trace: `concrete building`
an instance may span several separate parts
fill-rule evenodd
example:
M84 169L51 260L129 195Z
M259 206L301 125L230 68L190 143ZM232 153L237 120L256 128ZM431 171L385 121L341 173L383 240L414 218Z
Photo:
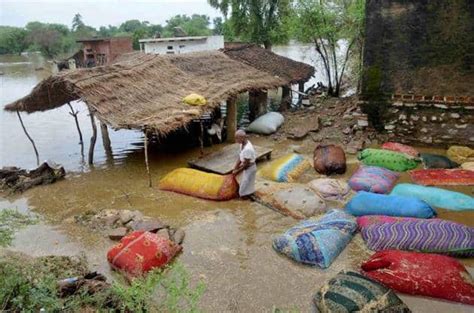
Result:
M109 38L94 38L78 40L76 41L83 44L83 56L84 58L83 63L84 67L91 67L105 65L110 64L120 55L124 53L128 53L133 51L132 41L132 37L113 37Z
M218 50L224 48L224 36L196 36L194 37L183 37L163 38L143 39L139 40L140 46L140 50L143 52L153 54L176 54L193 52Z

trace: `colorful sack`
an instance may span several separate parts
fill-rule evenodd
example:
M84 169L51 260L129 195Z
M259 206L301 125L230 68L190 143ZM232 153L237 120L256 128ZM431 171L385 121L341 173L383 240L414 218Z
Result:
M308 183L308 186L325 200L343 200L350 195L351 190L348 184L343 180L328 178L319 178L312 181Z
M384 168L371 166L360 166L356 172L351 177L348 182L349 186L355 191L364 191L383 194L389 193L395 184L398 178L399 178L399 174Z
M416 168L418 165L419 159L411 158L405 154L381 149L375 149L369 148L364 150L358 154L358 159L366 165L376 166L383 167L395 171L402 172Z
M275 112L270 112L261 116L256 119L248 126L247 131L249 132L267 135L275 133L278 129L284 122L284 118L282 114Z
M429 187L404 183L396 185L390 194L393 195L409 197L414 197L424 201L434 207L457 211L466 210L474 210L474 197L461 193L434 187Z
M331 210L318 220L307 220L303 221L291 228L283 234L275 238L273 242L274 249L298 262L306 264L315 265L324 268L329 267L334 260L352 239L353 235L357 228L355 218L339 210Z
M448 169L455 168L459 167L459 164L450 160L450 159L444 156L435 154L423 153L421 154L420 154L425 169Z
M193 93L183 98L183 102L186 104L194 106L201 106L206 104L207 103L206 99L203 96Z
M379 224L392 223L401 221L414 220L419 220L418 218L404 217L398 217L382 215L365 215L367 216L363 216L357 217L357 222L359 229L365 228L375 224ZM429 220L436 220L436 218L433 218Z
M447 151L447 156L451 159L458 163L473 162L474 162L474 149L468 148L470 147L460 146L451 146Z
M414 148L410 146L398 143L392 142L386 142L380 147L383 149L403 153L412 157L417 157L419 156L419 152Z
M474 288L473 279L469 273L462 264L455 259L450 257L441 255L399 251L395 250L387 250L375 253L368 261L362 264L364 274L390 288L402 293L439 298L474 305Z
M346 159L344 150L341 147L333 145L318 145L315 149L313 155L313 164L315 169L318 173L326 175L337 174L344 174L346 170Z
M466 170L474 171L474 162L466 162L462 164L461 167Z
M448 185L474 185L474 171L472 171L461 169L425 169L421 170L413 170L409 172L410 177L414 182L418 184L431 186Z
M266 165L260 170L258 172L259 175L267 179L279 182L295 182L299 177L302 174L311 167L310 163L300 155L293 153L277 159Z
M119 243L110 249L107 254L107 259L109 263L114 269L123 271L132 276L138 276L153 269L162 267L169 263L182 248L181 246L166 238L159 236L154 233L143 231L135 231L121 239Z
M470 257L474 256L474 228L446 220L438 219L413 219L409 220L403 220L386 223L376 223L366 227L362 227L361 232L363 238L369 249L377 251L392 249L444 254L461 257Z
M354 196L346 205L347 212L355 216L372 215L381 215L407 217L430 218L437 214L436 213L431 206L426 203L425 202L415 198L399 196L378 194L361 191Z
M358 273L351 271L342 271L324 284L314 297L313 300L319 312L335 312L339 313L364 312L383 312L387 313L392 312L394 313L411 312L407 306L402 301L393 291L373 280Z
M229 200L238 197L238 184L233 175L221 175L209 173L193 169L185 168L178 168L169 173L160 182L158 187L162 190L171 191L204 199L215 200Z

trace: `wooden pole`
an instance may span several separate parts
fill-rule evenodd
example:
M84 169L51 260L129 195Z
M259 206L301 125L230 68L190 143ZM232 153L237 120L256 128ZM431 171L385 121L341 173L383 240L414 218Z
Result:
M84 159L84 147L83 138L79 123L77 116L79 112L80 111L74 111L74 110L71 104L69 102L67 103L71 111L69 114L74 117L77 130L78 130L79 138L79 143L81 146L81 154L83 161Z
M113 153L111 145L111 141L109 135L107 126L105 123L101 122L100 124L101 128L101 133L103 145L106 155L108 161L113 161Z
M27 131L25 127L20 114L18 110L17 113L17 115L18 117L24 132L27 137L31 143L32 144L36 157L37 165L38 167L40 163L39 158L39 154L35 144L33 140Z
M91 122L93 133L90 142L89 152L88 157L88 161L89 165L92 165L93 163L94 151L97 135L97 129L94 116L93 111L89 109L89 114Z
M200 144L200 156L202 157L204 154L204 129L202 120L200 120L200 134L199 138Z
M149 187L152 187L152 181L149 167L148 150L148 135L146 129L144 132L144 143L145 161L146 169L148 177L149 183Z
M291 88L288 86L282 86L282 93L281 102L279 110L281 111L285 111L291 108L291 100L290 92Z
M301 102L302 101L305 90L304 89L304 82L300 82L298 86L299 86L299 100L297 101Z
M227 130L227 141L230 142L235 142L235 133L237 130L237 106L236 97L230 97L227 101L226 105L227 107L227 114L226 118Z
M257 104L257 116L255 117L258 117L266 113L267 111L268 97L268 93L269 92L260 90L260 91L257 92L257 100L256 98Z

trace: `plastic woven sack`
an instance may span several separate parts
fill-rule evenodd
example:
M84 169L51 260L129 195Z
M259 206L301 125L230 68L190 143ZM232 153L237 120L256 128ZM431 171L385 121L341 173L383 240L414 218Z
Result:
M135 231L122 238L120 242L109 250L107 254L107 259L109 263L114 269L123 271L132 276L138 276L155 268L163 267L170 262L177 253L181 251L182 247L173 242L167 238L161 237L154 233L142 231Z
M343 200L350 195L351 191L350 187L344 180L329 178L321 178L310 181L308 184L309 187L325 200Z
M314 296L313 300L319 312L336 312L340 313L363 312L371 312L396 313L411 312L398 296L390 289L371 279L358 273L351 271L342 271L324 284L322 288Z
M346 205L346 211L354 216L373 215L381 215L407 217L430 218L437 214L430 205L416 198L390 195L385 195L372 193L361 191L354 196Z
M399 177L399 174L384 168L371 166L360 166L356 172L351 177L348 182L349 186L355 191L364 191L376 193L385 194L389 193L395 184Z
M393 195L417 198L424 201L434 207L457 211L466 210L474 210L474 197L461 193L435 187L429 187L405 183L396 185L390 194Z
M392 250L386 250L375 253L367 262L361 264L364 274L390 288L402 293L432 297L474 305L474 288L473 279L464 266L457 260L448 256Z
M392 249L444 254L453 256L464 257L470 257L474 256L474 228L453 222L440 219L401 219L401 220L383 223L374 223L366 227L362 227L361 232L363 238L369 249L377 251Z
M180 168L168 173L160 182L158 187L162 190L171 191L210 200L229 200L238 197L238 184L233 175L221 175L209 173L193 169L185 168Z
M203 96L196 94L193 93L183 98L183 102L189 105L196 106L201 106L206 104L207 102L206 100Z
M247 131L254 133L267 135L271 134L277 131L279 127L283 124L284 118L282 114L275 112L270 112L261 116L256 119L248 126Z
M418 166L419 160L408 156L402 153L387 150L379 149L373 149L369 148L364 150L358 154L358 159L366 165L383 167L395 171L402 172L416 168Z
M447 151L447 156L451 159L458 163L473 162L474 162L474 149L468 148L470 147L460 146L451 146Z
M318 173L326 175L339 174L344 174L346 170L346 159L344 150L340 147L335 145L318 145L315 149L313 153L313 164L315 169Z
M294 182L307 170L311 168L311 164L305 159L300 155L294 153L279 158L271 162L258 171L258 175L267 179L272 180L278 182Z
M456 163L451 160L447 157L441 155L425 153L420 154L420 155L422 159L424 167L428 169L447 169L456 168L460 165Z
M419 152L414 148L408 145L392 142L385 142L381 147L382 149L394 151L406 154L412 157L417 157L419 156Z
M409 172L411 179L418 184L431 186L456 185L474 185L474 171L467 170L461 169L424 169L422 170L413 170Z
M273 246L275 250L285 255L298 262L325 268L329 267L334 260L352 239L353 235L357 228L355 218L340 210L331 210L318 220L307 220L303 221L291 228L283 234L275 238L273 242Z

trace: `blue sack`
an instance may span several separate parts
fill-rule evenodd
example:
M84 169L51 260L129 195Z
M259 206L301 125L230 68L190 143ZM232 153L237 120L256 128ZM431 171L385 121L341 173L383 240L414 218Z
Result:
M408 196L417 198L422 200L434 207L457 211L466 210L474 210L474 197L462 193L434 187L429 187L413 184L403 183L395 186L390 195Z
M346 211L354 216L375 215L380 215L404 217L430 218L436 215L435 210L427 203L419 199L412 197L406 197L400 196L379 194L362 191L354 196L346 205Z
M306 264L315 265L324 268L329 267L334 260L352 239L353 235L357 228L357 224L354 217L340 210L331 210L318 220L306 220L301 222L274 239L273 244L274 249L298 262Z

